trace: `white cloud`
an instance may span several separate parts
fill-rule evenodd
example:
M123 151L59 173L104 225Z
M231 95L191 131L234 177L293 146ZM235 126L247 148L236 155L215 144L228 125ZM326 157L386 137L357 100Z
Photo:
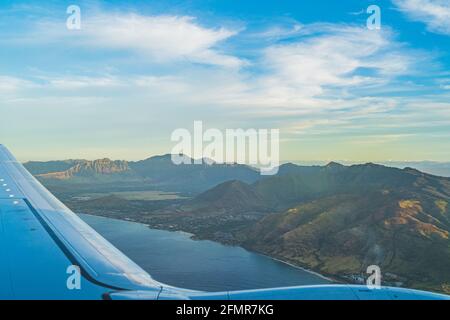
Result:
M295 109L300 113L306 110L328 109L354 105L355 101L366 104L364 100L359 100L357 91L384 88L392 88L392 82L400 76L416 74L426 58L423 54L408 49L402 44L396 41L393 33L386 28L379 32L374 32L364 28L341 25L304 25L301 31L306 34L287 44L273 45L265 48L259 61L255 62L263 70L256 76L252 76L248 79L242 80L247 86L241 86L240 90L224 97L224 101L230 104L248 106L273 108L275 113L291 112L287 109Z
M359 145L366 146L369 144L372 144L385 145L388 143L406 139L415 136L415 134L379 134L377 135L364 135L360 136L359 135L357 139L351 139L350 143Z
M270 39L279 39L297 35L301 33L303 26L303 25L297 22L296 22L289 26L288 27L282 26L274 26L262 32L257 33L252 36L254 37Z
M446 35L450 35L450 1L446 0L393 0L393 2L400 10L408 15L411 19L425 23L429 31Z
M27 80L15 77L7 76L1 76L0 74L0 93L11 93L15 92L20 89L27 88L29 88L35 86L33 83Z
M237 31L221 28L206 28L197 23L196 18L185 16L148 16L133 14L123 14L121 15L99 15L83 19L81 30L71 31L61 28L60 24L53 21L40 22L37 33L42 36L33 36L27 40L33 42L37 38L45 42L64 39L70 39L68 45L77 46L81 45L91 48L104 48L138 53L147 59L158 63L167 62L182 61L226 67L237 68L243 65L244 61L236 57L221 52L217 47L224 41L237 34Z
M62 90L78 90L88 88L111 88L116 87L124 85L120 80L115 77L108 76L100 77L90 77L82 76L84 77L77 76L72 77L66 77L44 78L48 81L47 85L52 88Z
M174 67L164 75L158 76L147 74L134 76L120 75L82 76L63 76L41 77L47 87L62 90L75 90L101 88L114 90L133 87L158 91L162 88L187 94L182 100L201 104L213 102L217 104L239 108L258 107L268 107L281 114L288 112L287 108L295 109L300 113L312 110L335 108L341 108L345 105L353 107L358 98L352 91L374 87L386 87L391 85L390 81L399 76L414 73L416 66L422 62L422 57L414 52L407 51L402 44L395 41L393 33L386 28L380 32L373 32L364 28L334 24L303 25L298 31L301 35L287 44L271 45L261 50L259 57L252 60L252 68L258 69L257 73L246 69L238 74L234 69L212 70L192 68L177 71ZM195 26L191 18L163 17L122 16L114 18L120 22L106 24L105 17L88 20L83 26L83 33L79 35L84 44L95 42L92 46L108 46L116 48L142 50L158 59L180 59L184 57L198 58L203 57L211 63L224 63L219 53L211 49L214 44L230 35L229 31L213 31ZM193 37L194 41L180 39ZM170 39L170 35L175 35L175 39ZM175 32L178 26L181 32ZM157 31L147 32L153 28Z
M63 93L78 92L82 93L100 90L119 92L132 91L130 90L148 92L173 94L182 92L186 92L190 89L183 80L174 76L144 76L140 75L132 76L104 75L102 76L75 76L39 77L42 81L41 88L59 91Z
M327 34L315 36L296 43L271 47L266 50L265 60L270 67L274 69L276 74L291 84L311 87L315 87L314 92L323 92L319 87L330 85L343 87L350 85L358 85L372 81L376 78L399 76L410 71L412 64L411 57L402 51L399 45L392 39L392 35L389 31L379 32L371 32L364 28L336 26L332 28L328 27ZM363 75L355 73L363 68L371 70L371 75Z
M450 90L450 78L440 78L442 79L437 79L436 82L439 86L441 89L446 90Z
M306 120L298 122L291 126L288 130L294 133L301 133L305 132L310 129L314 128L318 126L328 126L328 127L332 126L334 127L342 125L348 125L348 121L343 120L339 120L323 118L322 119Z

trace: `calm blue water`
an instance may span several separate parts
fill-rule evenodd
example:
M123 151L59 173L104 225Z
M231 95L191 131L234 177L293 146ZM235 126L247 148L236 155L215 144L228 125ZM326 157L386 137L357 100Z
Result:
M318 284L324 284L329 282L318 276L238 247L225 246L211 241L193 241L186 233L164 231L151 229L141 224L87 215L80 215L82 219L144 269L151 274L154 279L173 286L206 291L217 291L251 289L286 286Z

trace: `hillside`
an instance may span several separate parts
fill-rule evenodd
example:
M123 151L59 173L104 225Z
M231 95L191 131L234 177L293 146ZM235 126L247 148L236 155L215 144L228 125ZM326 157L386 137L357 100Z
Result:
M445 197L449 195L450 185L450 178L436 177L410 168L402 169L387 167L370 163L361 165L345 166L333 163L323 166L306 167L290 165L288 172L282 165L279 175L258 181L254 185L257 191L261 195L274 206L286 209L301 202L338 194L347 193L363 194L370 191L383 189L400 191L408 193L414 192L432 194Z
M265 204L263 199L252 186L243 182L236 180L232 180L221 184L201 194L182 206L181 209L185 212L216 214L245 214L257 212L267 212L268 208Z
M363 273L368 265L375 264L381 267L386 281L412 287L450 292L450 211L448 205L450 198L450 179L428 175L413 169L396 169L370 164L346 167L334 165L310 169L298 168L289 174L263 180L255 184L256 190L278 207L298 202L280 213L269 215L239 234L243 244L247 247L327 274L343 278Z
M46 161L48 162L34 161L26 162L24 165L30 173L34 175L38 175L56 172L62 172L68 170L74 166L78 163L86 161L87 160L64 160L60 161Z
M69 168L62 171L43 173L36 175L39 179L54 180L72 180L84 178L86 181L93 180L99 180L108 177L123 177L125 173L132 174L129 166L126 161L113 161L109 159L94 160L96 161L78 160Z
M171 191L183 189L183 191L190 190L197 192L202 192L214 187L219 184L231 180L239 180L248 183L252 183L261 178L259 171L246 165L234 164L219 164L215 163L207 164L188 164L174 165L171 159L171 155L155 156L142 161L130 163L130 167L140 176L151 180L156 185L162 186L166 189L171 189Z
M167 221L177 229L193 232L200 238L207 238L233 244L239 244L256 251L347 281L353 276L364 274L367 266L374 264L381 266L385 283L445 292L450 289L450 212L448 204L450 200L450 179L429 175L410 168L400 169L371 164L344 166L337 163L331 163L325 166L303 167L289 164L282 167L278 176L269 177L250 185L236 181L226 182L202 194L188 202L162 210L166 215L151 218L161 226Z

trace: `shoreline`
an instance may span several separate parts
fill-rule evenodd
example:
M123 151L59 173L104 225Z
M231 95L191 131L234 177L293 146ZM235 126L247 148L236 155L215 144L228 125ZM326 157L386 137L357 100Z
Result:
M337 283L337 281L324 275L310 269L304 268L306 267L299 266L287 261L285 261L279 258L270 256L261 252L256 251L245 247L241 245L231 245L214 240L210 239L200 239L196 238L197 235L181 230L174 230L155 228L148 224L131 219L124 218L124 219L110 217L102 215L89 214L83 213L76 213L79 214L86 215L96 217L100 217L113 220L125 222L136 223L140 224L150 229L178 233L182 234L186 236L190 239L194 241L211 241L224 246L230 246L239 247L250 252L289 266L296 269L303 271L318 277L331 283Z
M79 214L124 222L135 223L142 225L149 229L162 231L179 233L191 240L196 241L208 241L229 247L238 247L251 253L256 254L277 262L284 264L288 266L315 276L323 280L330 282L330 284L353 284L348 279L340 277L339 275L324 275L317 271L312 270L302 266L296 265L291 262L285 261L281 258L277 257L273 257L259 251L251 249L239 244L228 244L215 240L203 238L196 238L196 235L182 230L157 228L134 219L126 218L109 217L105 215L81 213L76 213L78 216ZM448 294L447 291L440 289L440 287L432 286L428 286L425 290L443 294ZM424 290L424 287L410 286L411 289ZM314 287L314 284L310 285Z
M332 283L337 283L337 281L324 275L310 269L305 268L286 261L284 261L279 258L272 257L268 255L254 251L250 251L252 252L263 256L269 258L273 260L287 265L294 268L307 272Z

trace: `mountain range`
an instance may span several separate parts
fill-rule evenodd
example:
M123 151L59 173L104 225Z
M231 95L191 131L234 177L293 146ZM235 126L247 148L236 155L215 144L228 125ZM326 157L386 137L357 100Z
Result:
M390 167L394 167L402 169L409 167L411 167L421 171L425 173L446 177L450 177L450 162L426 161L381 161L376 163L379 164ZM318 160L314 161L291 161L292 163L304 165L308 166L317 165L324 165L328 162ZM343 160L338 162L348 166L360 163L361 162L347 161Z
M450 178L431 175L409 167L401 169L371 163L348 166L333 162L323 166L304 166L285 164L280 167L277 175L262 178L255 169L242 165L172 165L170 154L136 162L102 160L95 162L80 160L45 163L27 163L26 167L46 185L72 189L87 185L98 188L107 183L111 185L135 182L134 187L161 188L173 191L189 191L193 195L188 199L156 206L151 202L126 201L115 196L87 201L75 205L74 209L109 216L113 209L106 203L116 203L115 217L130 219L146 223L153 227L191 232L198 238L210 239L230 244L236 244L319 272L343 281L351 281L356 276L363 275L367 267L374 264L380 266L386 283L450 293Z
M241 243L250 248L318 271L324 274L346 276L363 273L369 264L379 265L387 280L418 288L448 292L450 288L450 211L448 205L450 198L450 179L430 175L408 168L402 170L373 164L346 166L332 164L321 168L298 168L290 173L255 182L254 187L276 212L268 215L239 234Z
M250 183L257 181L261 177L259 171L249 166L237 164L219 164L207 162L200 165L193 165L187 164L175 165L171 159L171 155L167 155L151 157L145 160L133 162L123 161L113 161L109 159L104 159L92 161L86 160L73 160L42 162L30 162L24 163L25 167L42 182L53 189L60 186L75 185L79 188L96 190L103 189L119 189L123 186L124 190L133 189L154 189L181 192L198 193L204 191L230 179L234 179Z
M172 216L171 223L179 223L184 220L196 227L191 230L204 237L241 245L249 249L344 280L363 275L369 265L380 265L386 283L444 292L450 292L450 210L448 204L450 200L450 179L426 174L411 168L399 169L373 164L346 166L334 162L324 166L308 166L285 165L280 168L278 175L259 180L251 184L235 181L225 182L183 204L157 211ZM206 214L209 221L207 231L199 227Z

